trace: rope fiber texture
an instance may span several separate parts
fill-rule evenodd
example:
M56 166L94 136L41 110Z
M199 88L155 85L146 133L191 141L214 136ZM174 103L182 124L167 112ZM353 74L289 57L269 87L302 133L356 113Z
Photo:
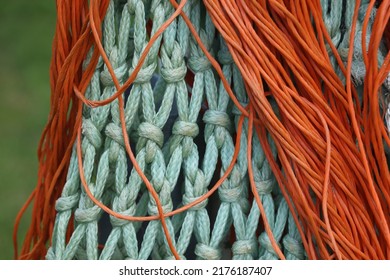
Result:
M17 217L14 235L16 259L204 259L208 260L229 259L385 259L390 257L390 177L386 155L389 143L390 107L385 101L389 86L390 55L381 39L390 15L390 3L370 1L293 1L165 0L115 0L73 1L57 0L58 16L51 69L51 112L41 140L38 155L40 163L37 186ZM16 244L18 224L29 203L33 203L33 216L20 253Z

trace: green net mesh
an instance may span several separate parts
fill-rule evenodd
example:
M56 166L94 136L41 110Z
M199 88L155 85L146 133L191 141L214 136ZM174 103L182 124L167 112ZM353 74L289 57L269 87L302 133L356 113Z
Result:
M229 176L211 197L185 211L166 218L167 228L181 259L237 259L241 260L262 259L279 259L263 226L261 215L267 219L274 237L287 259L305 259L305 254L295 222L275 179L258 138L253 135L252 162L247 161L247 121L243 122L241 137L236 137L240 124L241 113L234 105L210 63L191 34L183 18L177 17L152 47L135 81L125 94L125 113L126 127L137 162L158 194L165 214L195 201L211 189L229 167L238 141L240 145L238 157ZM57 215L51 244L46 259L174 259L159 220L133 222L108 215L88 198L80 182L79 167L75 146L62 195L56 203ZM127 216L158 216L156 203L129 159L124 146L118 103L116 99L110 104L96 108L84 107L82 126L82 149L85 178L93 195L114 211ZM122 84L134 70L149 39L166 20L175 12L169 0L111 1L103 25L103 45L118 79ZM223 40L216 30L201 1L190 0L184 8L209 52L217 59L239 102L245 107L248 101L243 81ZM329 32L343 59L349 36L347 30L353 11L353 1L322 1L324 16ZM90 100L105 100L117 91L110 74L101 58L85 95ZM261 213L252 193L248 177L248 165L252 166L257 190L265 210ZM364 76L362 60L355 59L352 69L354 78L358 84ZM74 223L73 233L67 238L68 223ZM275 157L277 151L269 139ZM361 56L361 50L357 50L355 56Z

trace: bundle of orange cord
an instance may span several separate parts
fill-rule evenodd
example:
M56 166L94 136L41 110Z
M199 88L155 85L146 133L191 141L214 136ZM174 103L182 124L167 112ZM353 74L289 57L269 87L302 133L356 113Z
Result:
M251 135L255 132L258 136L282 191L296 220L308 258L313 259L390 259L390 175L384 145L390 145L390 138L383 121L379 98L382 85L390 70L390 56L388 52L382 65L377 63L378 49L390 17L390 1L383 1L378 5L369 43L365 41L369 17L376 2L370 1L363 25L362 45L366 70L362 103L358 100L357 92L351 80L354 39L360 1L356 2L350 37L348 60L344 65L325 27L319 0L286 1L274 0L261 1L241 0L203 0L214 24L228 45L231 54L243 77L250 101L247 108L243 108L238 102L228 84L217 61L208 53L187 16L182 10L187 1L170 1L177 10L150 40L135 70L124 84L120 85L101 44L101 25L110 0L57 0L58 16L51 69L51 112L40 142L38 154L40 163L37 186L18 216L14 230L15 258L38 259L44 258L55 220L54 202L60 196L65 179L73 144L77 141L81 177L84 187L91 199L111 215L134 221L160 219L165 228L164 218L188 209L201 200L169 213L163 213L158 197L151 184L140 171L131 150L127 133L123 133L129 157L156 201L160 216L138 217L120 216L93 198L83 177L80 143L82 105L97 107L119 100L123 132L126 132L122 94L133 82L152 44L176 17L182 16L194 37L219 75L232 100L249 121L248 138L248 161L251 162ZM103 57L117 88L117 93L107 100L98 102L88 100L83 96L97 63L99 56ZM32 201L33 205L32 221L19 256L16 242L18 225L23 214ZM337 76L328 54L329 47L345 77L345 83ZM273 158L266 136L268 131L277 146L278 158ZM267 219L263 216L265 227L276 252L284 258L267 225ZM229 174L230 168L202 199L209 197ZM93 45L94 49L90 64L83 70L81 65ZM270 105L268 96L272 96L279 109L278 115ZM177 256L170 237L165 229L171 250ZM253 174L249 167L250 182L254 191ZM254 190L255 198L262 210L258 193ZM241 136L242 117L236 137ZM231 168L240 149L237 145Z

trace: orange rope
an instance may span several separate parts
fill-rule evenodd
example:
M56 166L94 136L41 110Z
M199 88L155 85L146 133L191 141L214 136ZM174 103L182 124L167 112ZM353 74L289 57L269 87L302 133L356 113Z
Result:
M388 205L387 195L389 175L383 145L379 139L386 139L383 120L379 114L379 101L370 95L370 103L377 114L369 114L370 123L374 128L364 124L364 117L351 82L351 67L354 35L359 5L357 0L351 31L348 62L346 69L342 69L346 77L346 90L334 71L326 51L325 42L331 44L320 18L322 13L320 9L319 1L231 1L204 1L216 26L228 44L229 49L246 82L251 101L258 117L272 135L278 149L279 159L287 180L286 186L305 228L310 232L306 239L315 238L319 250L313 250L312 245L305 245L310 258L330 258L329 249L334 252L337 258L386 258L390 244ZM369 61L376 60L378 46L388 19L388 3L380 6L374 23L370 46L373 53ZM389 71L386 58L375 84L371 87L365 82L365 91L369 90L376 95L381 84ZM279 121L271 108L264 94L264 81L277 102L281 116ZM328 187L321 188L321 181L328 177L331 194L328 200ZM314 36L310 14L314 15L318 35ZM313 200L312 193L322 202L322 212ZM376 138L369 138L364 146L363 139L369 136L372 131L377 131ZM377 69L375 63L370 63L369 69ZM303 97L309 101L303 104L299 99ZM358 212L360 217L352 216L353 212ZM275 169L273 164L276 177L281 175ZM375 228L382 232L377 235ZM352 232L360 232L353 237ZM343 210L343 215L338 214Z

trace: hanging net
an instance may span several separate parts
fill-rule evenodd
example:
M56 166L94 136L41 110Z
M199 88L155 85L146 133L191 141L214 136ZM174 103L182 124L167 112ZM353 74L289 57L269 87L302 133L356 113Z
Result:
M17 217L15 228L15 258L28 259L241 259L388 259L390 255L390 176L388 163L390 118L390 57L388 53L390 1L308 1L150 0L73 1L57 0L57 21L51 68L51 111L37 151L40 165L37 186ZM31 224L20 251L16 243L19 221L30 203L32 207Z

